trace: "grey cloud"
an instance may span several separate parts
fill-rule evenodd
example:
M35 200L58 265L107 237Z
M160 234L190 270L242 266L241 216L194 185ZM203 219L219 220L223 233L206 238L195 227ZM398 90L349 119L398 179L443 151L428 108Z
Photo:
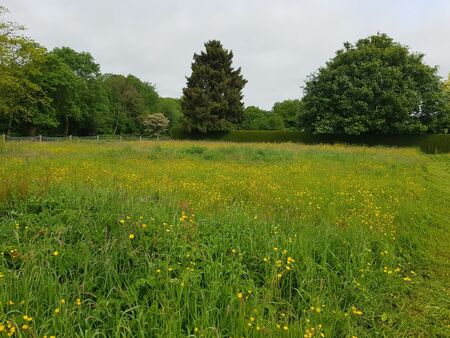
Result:
M262 1L258 0L190 0L117 1L95 0L3 0L4 5L11 10L10 19L26 25L29 29L28 34L48 48L67 45L77 50L89 51L102 66L102 72L133 74L156 85L161 95L178 97L185 82L185 76L189 74L193 53L202 49L205 41L213 38L221 40L226 48L233 49L235 66L240 66L248 82L244 92L246 104L270 108L275 101L301 97L301 88L307 75L313 72L331 58L344 41L355 41L378 31L387 33L397 40L426 55L425 60L431 65L439 65L442 77L450 71L450 0L399 0L395 1L347 0L338 1L328 0L305 1L283 0Z

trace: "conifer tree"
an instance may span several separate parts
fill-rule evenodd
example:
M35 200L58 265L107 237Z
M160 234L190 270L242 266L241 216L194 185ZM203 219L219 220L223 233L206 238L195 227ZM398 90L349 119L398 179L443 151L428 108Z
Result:
M191 76L187 78L187 86L183 89L182 108L184 116L184 126L189 131L197 131L205 133L212 131L227 131L233 129L242 119L243 114L242 91L247 81L242 77L240 68L236 69L232 68L232 63L233 53L223 48L221 42L216 40L212 40L205 43L205 50L198 54L194 54L192 66L192 72Z

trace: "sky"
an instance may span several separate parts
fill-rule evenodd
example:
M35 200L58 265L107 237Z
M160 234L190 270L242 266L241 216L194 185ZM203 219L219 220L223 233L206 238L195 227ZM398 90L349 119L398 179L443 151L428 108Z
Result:
M232 50L234 54L233 66L242 68L242 74L248 81L244 91L244 101L246 105L255 105L269 110L276 101L301 98L303 85L308 75L316 71L340 49L345 41L353 42L378 32L386 33L402 44L408 45L412 50L425 54L425 62L433 66L439 66L439 74L445 78L450 71L450 0L218 0L1 0L0 5L6 6L10 12L7 19L26 25L28 35L49 49L56 47L68 46L78 51L86 51L92 54L104 73L133 74L145 81L153 83L161 96L180 97L190 71L193 54L201 51L205 42L212 39L219 39L226 49Z

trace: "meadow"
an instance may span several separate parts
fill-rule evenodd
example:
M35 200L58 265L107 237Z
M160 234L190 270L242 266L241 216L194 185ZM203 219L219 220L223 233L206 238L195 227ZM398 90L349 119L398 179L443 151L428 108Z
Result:
M340 145L254 144L182 141L105 142L85 141L52 143L10 142L0 146L0 336L37 337L345 337L448 337L450 333L450 252L449 229L450 158L448 154L427 155L414 148L361 147Z

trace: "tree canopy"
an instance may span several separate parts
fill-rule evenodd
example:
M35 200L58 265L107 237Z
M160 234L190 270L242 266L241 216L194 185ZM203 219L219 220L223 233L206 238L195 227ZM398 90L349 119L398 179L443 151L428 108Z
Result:
M184 124L186 129L190 131L199 131L205 133L211 131L227 131L234 128L242 120L243 108L242 98L243 100L242 90L247 82L241 74L241 68L235 69L232 66L233 53L223 48L222 44L216 40L212 40L205 43L205 50L198 54L194 54L192 66L192 73L187 79L187 86L183 89L182 108L185 117Z
M305 112L301 120L307 129L315 133L339 133L357 135L367 133L395 134L406 133L440 132L447 117L443 104L443 98L440 80L435 67L430 67L423 62L423 54L411 52L408 47L401 45L385 34L377 34L358 41L354 44L345 43L343 49L337 51L335 57L316 73L311 75L307 81L304 90Z

